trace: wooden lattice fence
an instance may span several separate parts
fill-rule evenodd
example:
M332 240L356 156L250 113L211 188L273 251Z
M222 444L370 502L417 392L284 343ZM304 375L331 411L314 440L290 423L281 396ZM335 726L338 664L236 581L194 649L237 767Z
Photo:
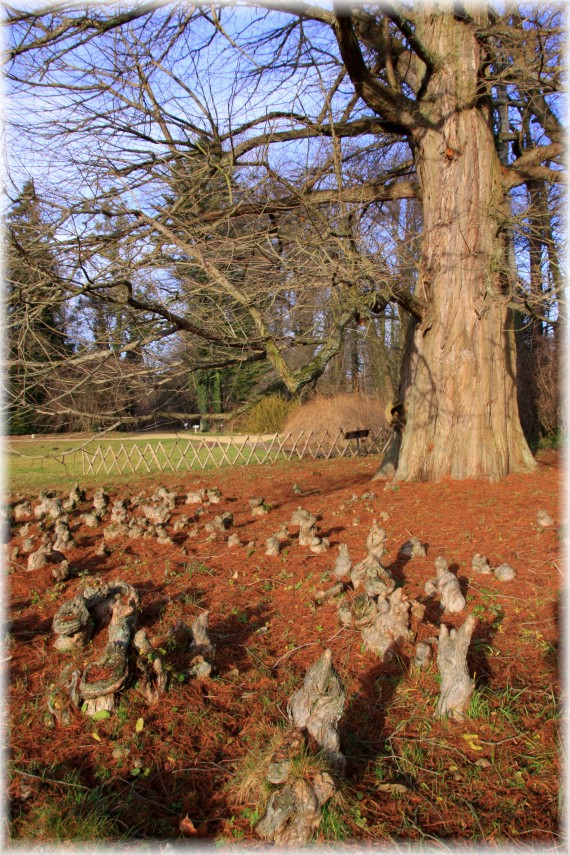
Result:
M267 463L283 460L310 458L323 459L382 453L388 438L388 431L371 434L357 445L356 441L345 439L343 430L332 436L328 431L321 433L310 431L306 432L259 436L247 436L178 438L141 443L126 441L117 446L113 444L82 449L83 475L165 472Z

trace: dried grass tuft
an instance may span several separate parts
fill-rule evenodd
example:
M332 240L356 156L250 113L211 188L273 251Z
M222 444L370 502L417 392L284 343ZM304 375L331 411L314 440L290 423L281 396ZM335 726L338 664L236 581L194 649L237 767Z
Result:
M340 431L369 429L373 435L386 427L386 419L384 413L385 403L378 395L355 393L346 393L329 397L317 396L307 403L299 407L287 421L283 432L295 435L301 432L313 431L318 434L327 431L332 435L336 435Z
M259 814L263 813L269 797L274 788L266 780L270 762L277 749L281 747L288 727L284 725L269 732L258 733L256 739L250 750L238 765L232 778L225 787L226 791L232 795L239 804L256 804ZM310 779L318 772L329 771L329 764L320 752L313 753L305 746L298 754L292 757L291 778L305 778Z
M255 803L264 805L269 795L270 788L266 781L266 776L271 758L283 740L283 731L272 729L273 733L259 732L255 741L250 750L238 764L232 778L225 787L226 791L232 795L239 804Z

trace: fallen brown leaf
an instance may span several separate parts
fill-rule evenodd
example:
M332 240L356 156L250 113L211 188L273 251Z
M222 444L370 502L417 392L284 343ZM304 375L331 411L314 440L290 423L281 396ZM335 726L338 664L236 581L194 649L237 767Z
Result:
M198 832L193 823L191 819L187 815L179 822L179 830L184 834L190 836L196 836Z
M404 793L409 791L408 787L402 784L396 783L381 783L377 785L377 789L382 792L397 793Z
M201 823L197 829L187 814L179 823L179 830L187 836L198 837L205 837L208 832L208 825L207 821Z

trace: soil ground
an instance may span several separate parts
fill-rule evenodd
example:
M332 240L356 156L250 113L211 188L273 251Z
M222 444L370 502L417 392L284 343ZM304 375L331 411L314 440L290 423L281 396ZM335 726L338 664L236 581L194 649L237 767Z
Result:
M316 842L464 841L556 844L560 836L559 675L559 609L562 581L561 457L548 450L534 474L510 476L499 483L447 481L439 484L387 484L371 481L377 458L307 461L159 477L110 490L112 499L165 485L180 496L171 522L197 509L184 503L187 490L218 487L223 497L199 518L200 534L192 540L181 530L170 547L151 540L112 541L108 558L95 557L105 524L95 529L81 525L76 515L90 509L93 495L69 520L77 546L66 554L79 575L64 583L55 583L50 568L28 573L17 523L8 546L6 653L8 659L10 840L176 840L196 837L207 842L254 843L259 801L243 784L245 773L261 763L263 750L286 721L287 700L302 682L307 667L328 647L347 693L339 731L348 771L316 834ZM53 649L52 617L88 577L123 580L137 587L142 599L137 626L147 629L155 647L163 650L174 671L170 688L152 708L130 686L123 691L118 709L107 720L94 722L76 710L69 726L45 730L46 692L70 657ZM388 551L383 563L408 595L426 604L425 618L414 626L417 641L431 640L435 657L424 671L413 667L414 643L408 643L386 664L363 648L359 631L340 627L335 603L316 605L315 592L327 585L340 543L347 543L353 563L364 557L367 532L384 511ZM433 717L439 687L435 653L440 624L460 626L469 612L478 618L467 661L477 686L467 719L459 723ZM217 647L214 677L189 681L182 679L183 665L167 644L168 630L180 619L189 624L206 608L209 612L210 634ZM331 550L318 556L298 544L294 527L278 558L265 556L265 541L300 505L318 516L319 533L330 538ZM424 583L435 576L434 558L446 557L468 600L463 614L442 614L438 600L425 596ZM203 524L229 510L242 545L228 549L226 532L209 541ZM475 552L485 554L493 567L507 561L517 572L515 581L503 582L470 569ZM400 557L398 548L413 535L427 545L427 558ZM77 658L82 664L95 659L107 640L103 629ZM258 495L271 507L267 516L253 518L247 501ZM544 509L555 519L551 528L537 526L537 510ZM33 521L29 532L38 546L41 533Z

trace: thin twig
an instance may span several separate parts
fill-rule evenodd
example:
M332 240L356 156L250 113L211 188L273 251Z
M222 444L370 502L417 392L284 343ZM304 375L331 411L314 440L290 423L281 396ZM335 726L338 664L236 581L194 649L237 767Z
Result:
M247 646L243 645L248 654L250 655L258 661L262 666L268 670L272 670L270 666L265 663L251 650Z
M172 774L178 774L186 772L197 772L212 773L212 768L208 767L192 766L194 767L187 767L180 769L176 769L172 770ZM231 774L230 770L225 769L218 764L212 764L212 766L218 768L225 773ZM228 761L233 763L237 762L237 758L236 760Z
M274 584L275 585L285 585L285 582L280 580L274 579L258 579L251 582L241 586L244 587L248 587L252 586L261 582Z
M347 628L343 627L337 631L334 635L330 637L325 640L325 643L328 643L333 640L339 635L342 633L347 631Z
M280 657L276 661L271 668L272 672L276 668L279 663L288 656L301 649L308 646L318 645L324 643L321 641L315 641L306 643L287 651ZM326 645L335 638L341 633L344 632L344 627L337 631L334 635L323 641Z
M5 563L6 563L18 568L18 569L23 570L25 569L23 564L20 564L14 561L7 558L4 558Z
M282 656L278 658L274 664L269 668L272 672L282 660L291 655L295 652L308 646L313 646L318 644L321 642L308 642L285 652Z
M113 780L119 781L129 786L132 792L135 796L168 812L174 815L178 815L179 812L173 810L169 808L163 803L159 803L148 798L144 796L134 788L135 781L129 781L125 779L121 778L117 778Z
M89 790L93 788L71 782L48 778L30 773L15 767L13 767L15 772L19 774L39 780L44 782L56 784L60 784L65 786L78 788L84 790Z
M409 737L398 735L390 736L384 741L392 741L392 739L397 739L405 741L420 742L434 745L441 748L450 749L459 754L466 762L471 763L471 759L465 754L453 745L440 743L434 740L428 739L424 739L420 737Z
M476 587L470 582L469 587L481 594L482 597L489 596L503 598L520 601L520 597L505 595L494 591L490 594L484 594ZM552 599L553 600L546 600L553 602L556 600Z
M500 740L494 741L485 740L479 738L477 741L483 744L495 746L518 739L524 738L525 734L519 734L514 736Z

